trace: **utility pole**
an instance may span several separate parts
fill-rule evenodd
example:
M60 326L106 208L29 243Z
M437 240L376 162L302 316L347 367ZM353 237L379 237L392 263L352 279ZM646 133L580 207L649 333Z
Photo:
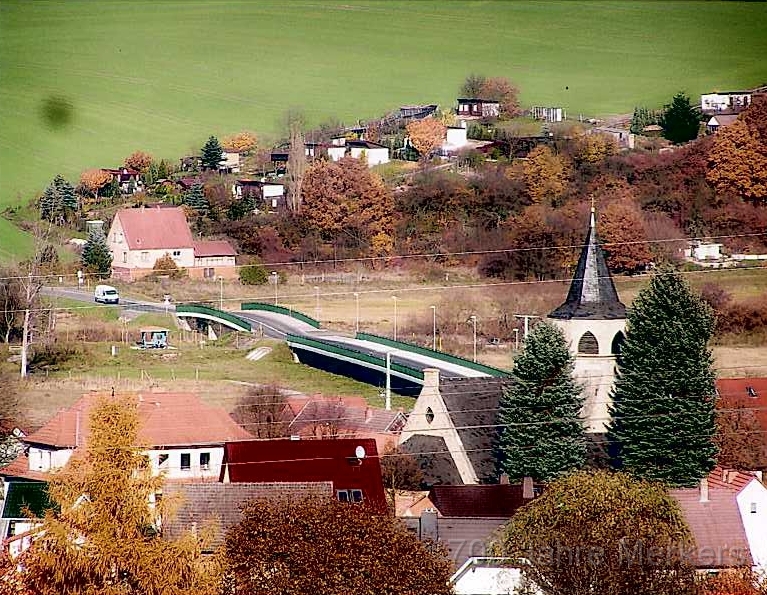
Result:
M473 315L469 317L473 325L473 363L477 361L477 315Z
M526 314L514 314L515 317L519 318L523 318L524 324L524 329L523 338L527 338L529 331L529 320L535 318L540 318L540 315Z
M436 305L429 306L431 307L432 313L433 325L432 342L432 350L436 351Z

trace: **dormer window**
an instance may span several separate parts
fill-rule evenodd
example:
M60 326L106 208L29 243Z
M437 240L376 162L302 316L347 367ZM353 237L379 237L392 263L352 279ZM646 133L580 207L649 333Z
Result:
M755 389L751 386L747 386L746 391L749 397L754 398L756 398L758 395Z

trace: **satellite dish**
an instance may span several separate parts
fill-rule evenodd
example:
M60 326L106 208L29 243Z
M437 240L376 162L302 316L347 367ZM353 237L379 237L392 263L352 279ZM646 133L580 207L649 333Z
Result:
M366 455L366 452L363 446L362 447L361 445L356 447L355 452L355 456L359 459L364 459Z

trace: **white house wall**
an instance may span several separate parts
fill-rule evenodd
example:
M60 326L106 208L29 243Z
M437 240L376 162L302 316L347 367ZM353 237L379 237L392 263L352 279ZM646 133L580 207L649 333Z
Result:
M153 250L129 249L119 217L118 215L114 219L107 238L108 247L113 257L112 267L147 269L152 269L156 261L167 253L171 256L179 268L188 268L194 266L194 247L183 247L172 249Z
M367 160L368 167L372 167L376 165L388 163L389 161L389 149L385 147L381 148L370 148L352 147L350 151L350 156L356 159L360 159L364 153Z
M153 449L146 452L150 459L154 475L164 473L167 479L201 479L208 478L217 480L221 469L224 451L223 445L206 447ZM181 469L181 454L190 454L190 464L188 469ZM204 453L208 453L210 457L208 469L201 468L200 455ZM168 455L167 460L161 465L159 461L160 455Z
M47 472L57 469L63 468L69 460L73 451L72 449L49 449L37 447L30 447L28 454L29 469L32 471Z
M754 563L762 572L767 572L767 488L754 478L736 497L743 525L749 545Z

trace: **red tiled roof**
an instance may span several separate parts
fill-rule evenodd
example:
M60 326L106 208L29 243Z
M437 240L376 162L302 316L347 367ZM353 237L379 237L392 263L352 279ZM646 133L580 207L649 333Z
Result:
M315 396L306 398L304 404L290 424L290 433L304 435L306 430L310 431L316 426L323 423L332 424L336 428L347 432L356 433L360 432L369 433L399 432L404 425L404 415L400 412L370 407L362 397L346 397L328 398Z
M671 489L670 494L679 504L695 539L696 545L695 556L693 560L697 568L721 568L739 566L750 566L752 562L748 543L734 492L729 489L714 488L709 490L708 502L700 502L700 490L697 488Z
M235 256L238 254L228 241L224 240L213 240L209 241L193 241L194 255L196 258L222 256Z
M252 435L235 423L224 409L207 405L195 395L187 393L174 393L153 392L126 395L137 404L140 421L139 440L149 446L168 446L222 444L228 441L252 439ZM71 448L86 445L89 431L89 414L94 405L102 398L109 398L106 394L90 393L85 395L70 408L60 412L40 429L27 437L25 442L64 448Z
M755 474L751 473L728 469L717 466L708 476L708 483L710 487L728 489L738 493L749 484L752 480L756 478Z
M378 511L385 512L387 508L381 473L381 468L375 441L370 439L346 439L314 440L257 440L226 443L222 470L222 479L227 472L229 481L233 483L247 482L262 483L286 481L297 482L315 482L332 481L335 490L361 489L365 501ZM359 446L365 449L365 457L357 460L355 453Z
M165 250L193 248L193 238L182 208L138 208L120 209L114 217L120 221L128 247L132 250Z
M39 481L46 481L50 478L45 474L38 471L30 470L28 456L22 452L12 461L7 465L0 469L0 476L28 479Z
M460 517L493 518L497 517L510 518L522 506L531 500L523 499L523 490L522 485L508 484L497 484L493 485L434 485L429 493L429 497L443 517Z

